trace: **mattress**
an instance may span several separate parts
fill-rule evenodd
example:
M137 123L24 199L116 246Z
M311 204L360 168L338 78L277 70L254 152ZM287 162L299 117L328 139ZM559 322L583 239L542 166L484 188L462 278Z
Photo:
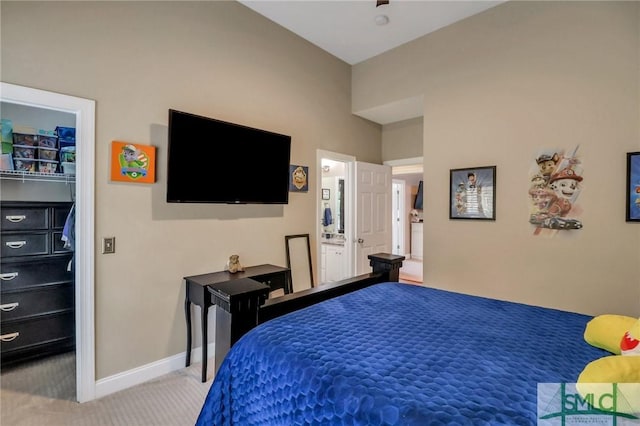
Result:
M531 425L537 422L537 383L575 382L586 363L608 354L587 344L582 336L590 316L399 283L382 283L314 305L264 323L243 336L230 350L216 375L197 421L197 425L281 425L314 424L397 425L504 424Z

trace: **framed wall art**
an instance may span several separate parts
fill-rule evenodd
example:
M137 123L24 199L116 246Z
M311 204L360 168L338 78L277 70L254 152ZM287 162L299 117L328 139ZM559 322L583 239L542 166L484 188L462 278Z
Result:
M640 152L627 153L627 159L626 200L626 222L640 222Z
M495 220L496 201L495 196L496 174L496 166L485 166L472 168L450 169L450 196L449 219L455 219L490 220Z
M289 192L308 192L308 184L309 186L308 177L309 170L308 166L294 165L290 165L290 173Z
M111 149L111 180L115 181L145 183L155 183L155 160L156 150L155 146L144 145L118 141L113 141Z
M322 188L322 200L330 200L330 189L326 188Z

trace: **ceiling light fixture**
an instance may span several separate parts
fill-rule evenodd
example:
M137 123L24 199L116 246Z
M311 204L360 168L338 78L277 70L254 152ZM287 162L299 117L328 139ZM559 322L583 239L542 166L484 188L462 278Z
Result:
M375 21L376 25L381 26L385 25L389 23L389 19L388 16L384 15L378 15L375 17Z
M385 25L389 23L389 19L387 15L381 14L382 15L377 15L374 20L375 20L376 25L381 26ZM376 4L376 8L380 6L388 5L389 4L389 0L377 0Z

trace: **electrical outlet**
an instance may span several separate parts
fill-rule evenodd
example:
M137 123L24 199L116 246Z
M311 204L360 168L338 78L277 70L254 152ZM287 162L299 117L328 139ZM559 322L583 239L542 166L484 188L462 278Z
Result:
M107 238L103 238L103 242L102 253L105 254L110 254L115 253L115 237L105 237Z

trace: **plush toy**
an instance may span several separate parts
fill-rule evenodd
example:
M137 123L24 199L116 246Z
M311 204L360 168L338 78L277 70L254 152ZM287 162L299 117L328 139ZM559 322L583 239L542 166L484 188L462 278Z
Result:
M623 336L620 345L622 355L633 355L640 356L640 319L637 320Z
M233 255L230 256L227 266L227 270L231 273L235 273L239 272L244 271L244 270L239 260L239 255Z
M626 332L630 330L633 325L639 320L636 318L622 315L604 314L593 318L587 323L584 334L585 341L591 345L608 351L617 355L621 355L621 340Z
M616 411L633 415L637 417L640 416L640 318L629 317L614 315L601 315L591 320L587 325L585 332L585 340L592 345L609 351L615 354L597 359L587 364L577 379L576 386L579 393L586 399L588 395L611 398L612 384L616 383ZM617 346L613 343L617 341Z

